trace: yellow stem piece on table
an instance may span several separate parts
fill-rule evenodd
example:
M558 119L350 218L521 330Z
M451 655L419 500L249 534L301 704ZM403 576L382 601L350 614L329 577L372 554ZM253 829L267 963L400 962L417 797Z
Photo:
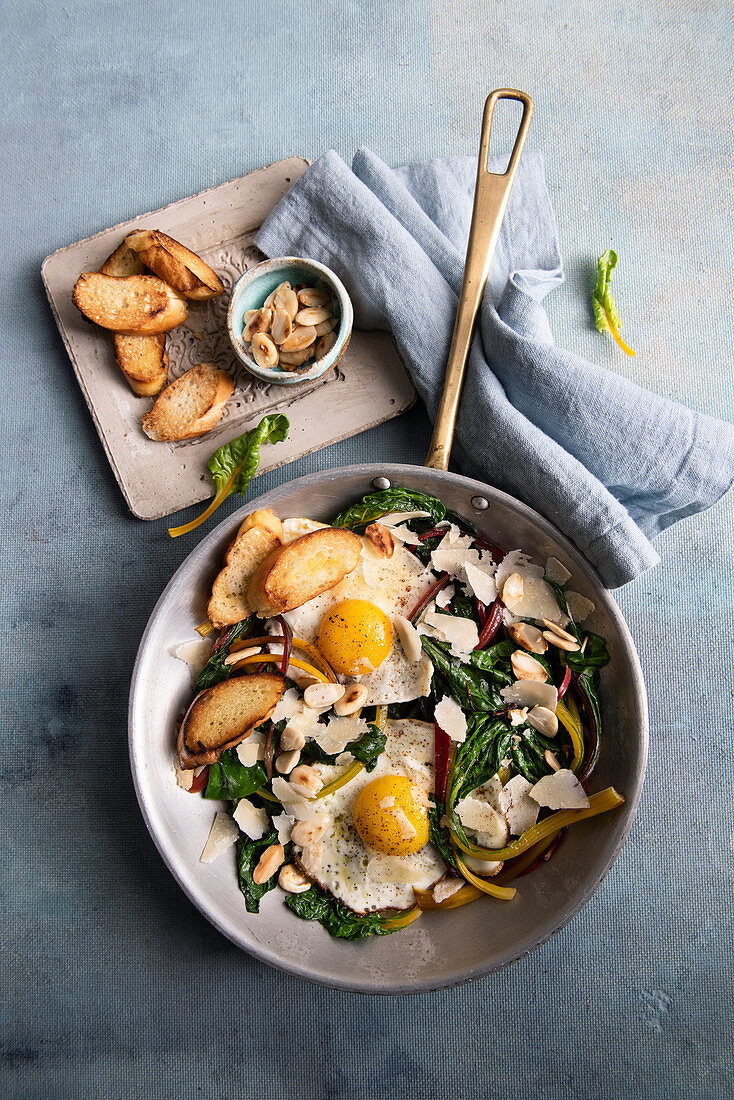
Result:
M195 529L207 519L219 506L228 494L229 481L215 496L206 510L198 517L186 524L175 528L168 528L169 537L175 538L181 535L186 534Z
M582 763L585 751L582 728L580 722L580 718L576 709L576 717L560 699L556 707L556 715L569 734L572 744L574 753L571 768L572 772L577 773ZM569 703L573 702L569 698Z
M472 885L483 893L494 897L500 900L511 900L516 895L517 891L515 887L502 887L473 874L467 867L459 855L455 844L452 843L457 865L463 877Z
M608 311L605 306L606 318L609 326L609 330L612 336L620 348L630 357L634 357L636 353L622 338Z
M422 910L430 911L450 909L468 904L484 896L484 892L465 881L461 888L442 902L435 902L431 890L421 891L414 889L414 893L417 903Z
M195 628L196 632L203 638L208 637L215 629L208 619L207 620Z
M383 922L383 926L391 931L400 929L411 924L420 917L422 909L417 905L397 917L385 919Z
M625 803L624 797L611 786L590 796L588 808L576 810L561 810L542 820L505 848L497 849L486 849L468 845L451 828L452 840L462 851L481 859L494 860L511 860L521 855L536 844L550 836L555 836L562 828L619 807Z

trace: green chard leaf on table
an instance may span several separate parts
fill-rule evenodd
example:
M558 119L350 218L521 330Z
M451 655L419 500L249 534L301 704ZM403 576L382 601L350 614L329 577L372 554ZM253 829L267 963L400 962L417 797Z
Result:
M232 494L244 494L257 470L260 459L260 446L267 442L273 444L282 442L288 437L289 421L283 413L264 416L257 426L216 450L209 460L208 465L216 492L215 497L205 511L196 519L180 527L169 529L169 535L174 538L193 530L203 522Z
M440 500L424 493L399 486L369 494L336 516L332 522L332 526L364 531L365 527L391 512L402 512L423 511L428 513L434 524L444 519L446 515L446 507Z
M635 352L622 340L619 332L621 322L610 288L612 273L619 259L615 251L608 248L600 258L598 262L598 276L593 295L593 307L597 330L601 332L609 332L622 350L629 356L634 356Z

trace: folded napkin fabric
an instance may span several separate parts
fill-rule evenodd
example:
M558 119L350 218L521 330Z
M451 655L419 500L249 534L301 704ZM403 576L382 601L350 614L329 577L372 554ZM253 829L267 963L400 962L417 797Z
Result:
M668 526L715 503L734 480L734 427L645 390L620 376L555 347L542 298L563 279L554 215L539 153L527 152L522 159L501 231L468 362L457 427L455 453L461 470L526 502L563 531L591 561L609 588L625 584L660 560L649 540ZM390 330L432 420L436 415L460 289L472 209L476 164L472 157L433 160L392 170L364 148L357 153L351 169L331 150L310 167L273 211L257 235L256 243L268 256L301 254L327 264L340 276L353 300L357 328Z

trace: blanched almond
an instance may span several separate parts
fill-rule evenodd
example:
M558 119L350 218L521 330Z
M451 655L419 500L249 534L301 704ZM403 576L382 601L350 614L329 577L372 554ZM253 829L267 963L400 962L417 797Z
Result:
M305 326L315 326L326 320L330 315L330 309L323 307L315 307L313 308L305 308L298 311L295 316L296 323Z
M315 328L317 339L326 335L336 326L337 319L334 315L330 315L327 319L316 325Z
M278 883L282 889L289 893L298 894L305 892L312 886L311 881L293 864L284 864L279 873Z
M314 709L320 709L326 707L330 707L344 696L346 690L343 685L336 683L317 683L307 687L304 692L304 701L307 706Z
M347 716L354 713L365 705L369 694L367 687L361 684L353 684L346 687L344 694L341 699L337 700L334 704L334 711L337 716Z
M307 798L313 797L322 789L323 785L321 778L315 770L310 765L300 764L293 771L290 776L290 781L291 785L297 792Z
M300 756L300 749L294 749L292 750L283 752L278 755L275 761L275 767L279 774L284 775L291 773L298 763Z
M273 319L270 331L273 341L280 346L291 334L293 323L288 313L283 308L276 308Z
M381 557L389 559L393 557L395 545L392 534L389 529L378 522L375 522L368 525L365 530L365 535L368 540Z
M336 343L336 334L331 331L316 341L315 353L316 359L320 359L329 353Z
M280 364L291 368L302 366L312 355L313 349L311 345L299 351L283 351L282 346L280 352Z
M251 343L251 351L256 363L263 369L270 369L277 366L279 357L277 347L268 335L262 332L258 332L253 335Z
M313 343L316 337L314 326L298 326L294 327L288 338L284 340L281 346L283 351L290 352L303 350Z
M276 308L283 309L289 316L292 321L298 312L298 300L296 295L288 283L286 283L277 288L273 299L273 303Z
M518 573L512 573L506 580L503 587L502 595L502 599L506 607L510 610L522 601L524 593L524 585L522 576Z
M548 647L547 642L539 629L528 623L524 622L512 623L508 628L508 633L515 642L531 652L541 654L545 653Z
M548 680L548 674L544 667L524 650L515 650L510 659L513 672L518 680L526 680L544 683Z
M283 862L285 857L284 847L280 844L275 844L269 846L264 852L253 872L253 881L257 884L262 884L268 881L277 870Z
M291 840L296 844L303 846L316 842L325 834L330 823L330 817L325 813L319 812L314 815L310 820L299 821L294 824L291 834Z
M543 637L555 647L567 652L576 652L582 648L574 639L570 641L555 632L555 630L547 630L543 632Z
M548 708L540 705L535 705L527 714L527 723L544 735L551 738L556 737L558 730L558 719L555 713Z
M328 291L322 288L316 287L305 287L297 292L298 302L305 307L323 307L329 305L331 301L331 297Z
M255 333L260 332L269 333L273 317L272 309L263 307L256 311L248 311L249 317L243 329L243 339L246 343L251 341Z

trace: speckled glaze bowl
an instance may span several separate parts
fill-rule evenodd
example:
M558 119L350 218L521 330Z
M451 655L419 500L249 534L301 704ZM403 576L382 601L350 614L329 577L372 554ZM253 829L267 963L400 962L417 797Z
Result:
M333 469L291 481L247 503L206 536L179 567L154 609L140 646L131 686L129 729L131 764L138 799L148 828L167 865L191 901L233 943L264 962L295 975L336 988L382 994L414 993L453 985L495 971L536 948L567 923L592 897L617 857L629 831L641 793L647 757L648 725L645 688L635 647L620 610L592 567L560 532L530 508L488 485L451 473L407 465L371 464ZM606 638L612 660L602 673L600 697L604 726L602 752L591 783L592 792L613 784L627 799L618 810L575 824L550 861L516 883L519 892L511 902L489 898L445 912L428 912L403 931L358 942L332 939L319 924L301 921L287 908L278 890L264 896L260 915L248 914L238 889L234 849L209 865L198 861L218 804L190 794L176 786L173 763L176 718L192 699L190 668L174 655L178 647L196 638L195 627L206 618L206 603L225 551L247 512L268 506L282 517L305 516L326 521L351 502L373 489L376 477L438 496L452 509L472 520L489 540L506 548L522 548L540 563L555 555L572 574L574 589L595 603L595 610L585 625Z
M315 380L337 365L349 345L353 324L353 308L345 287L333 271L317 261L296 257L281 257L267 260L247 270L233 286L227 317L228 336L236 357L252 375L271 384L292 385ZM302 368L289 370L282 367L264 368L257 364L242 337L246 311L261 308L268 295L285 280L294 285L301 283L311 286L322 285L330 290L335 301L335 313L338 319L335 344L325 356Z

